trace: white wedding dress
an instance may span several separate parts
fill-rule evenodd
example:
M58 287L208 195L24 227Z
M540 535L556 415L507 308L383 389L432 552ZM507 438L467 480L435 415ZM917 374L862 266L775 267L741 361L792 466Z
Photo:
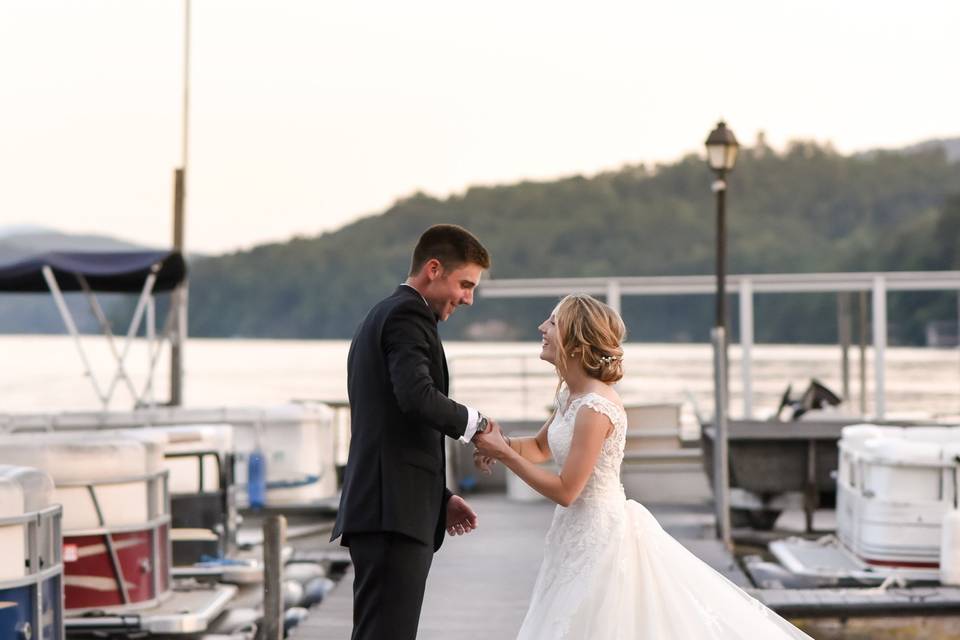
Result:
M527 613L517 640L748 640L811 639L692 554L666 532L644 506L626 498L619 478L626 433L626 415L619 405L595 393L577 397L549 424L548 440L555 461L562 466L569 452L577 411L594 410L608 417L615 428L605 442L594 470L580 496L568 508L557 506L545 543L544 556ZM557 406L564 407L568 397L564 390Z

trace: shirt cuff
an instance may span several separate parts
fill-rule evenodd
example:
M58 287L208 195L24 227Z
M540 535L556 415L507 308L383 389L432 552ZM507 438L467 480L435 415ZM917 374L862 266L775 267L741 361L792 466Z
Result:
M469 444L476 432L479 420L479 412L471 407L467 406L468 414L468 422L464 434L460 439L461 442L465 444Z

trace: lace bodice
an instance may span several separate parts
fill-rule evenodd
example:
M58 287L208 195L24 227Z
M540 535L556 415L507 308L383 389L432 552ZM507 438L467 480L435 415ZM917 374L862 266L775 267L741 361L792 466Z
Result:
M573 398L568 405L569 393L565 388L558 399L560 408L548 428L548 442L555 461L561 469L570 451L577 416L580 410L586 407L607 417L613 425L613 430L605 440L595 467L578 500L588 500L607 497L623 499L623 491L620 479L620 469L623 458L627 424L626 414L620 405L594 392Z

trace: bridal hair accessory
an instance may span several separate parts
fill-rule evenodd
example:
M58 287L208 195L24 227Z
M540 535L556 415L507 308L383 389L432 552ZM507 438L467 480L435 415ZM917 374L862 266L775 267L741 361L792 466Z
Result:
M612 362L622 360L622 356L608 355L607 356L603 356L599 358L600 362L604 364L608 364Z

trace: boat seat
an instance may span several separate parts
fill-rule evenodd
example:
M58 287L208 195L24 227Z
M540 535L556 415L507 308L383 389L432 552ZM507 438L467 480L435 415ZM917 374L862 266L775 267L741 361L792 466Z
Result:
M14 466L0 465L0 520L38 512L53 504L53 482L47 474L36 469ZM0 582L21 578L27 574L24 560L26 551L24 530L25 524L0 525Z
M846 426L841 430L841 442L848 447L858 448L867 440L872 438L883 437L896 438L901 436L904 429L898 426L876 425L865 423Z
M151 510L147 500L150 494L148 477L163 470L162 448L157 440L139 439L94 431L74 432L19 433L0 436L0 462L35 467L49 473L55 485L54 501L63 505L63 528L65 532L97 528L141 524L149 521ZM163 511L162 492L156 490L153 514ZM95 484L96 503L86 486L65 486L77 482ZM104 521L101 525L98 506Z
M904 429L902 436L905 440L942 444L953 442L960 442L960 428L949 426L918 426Z

